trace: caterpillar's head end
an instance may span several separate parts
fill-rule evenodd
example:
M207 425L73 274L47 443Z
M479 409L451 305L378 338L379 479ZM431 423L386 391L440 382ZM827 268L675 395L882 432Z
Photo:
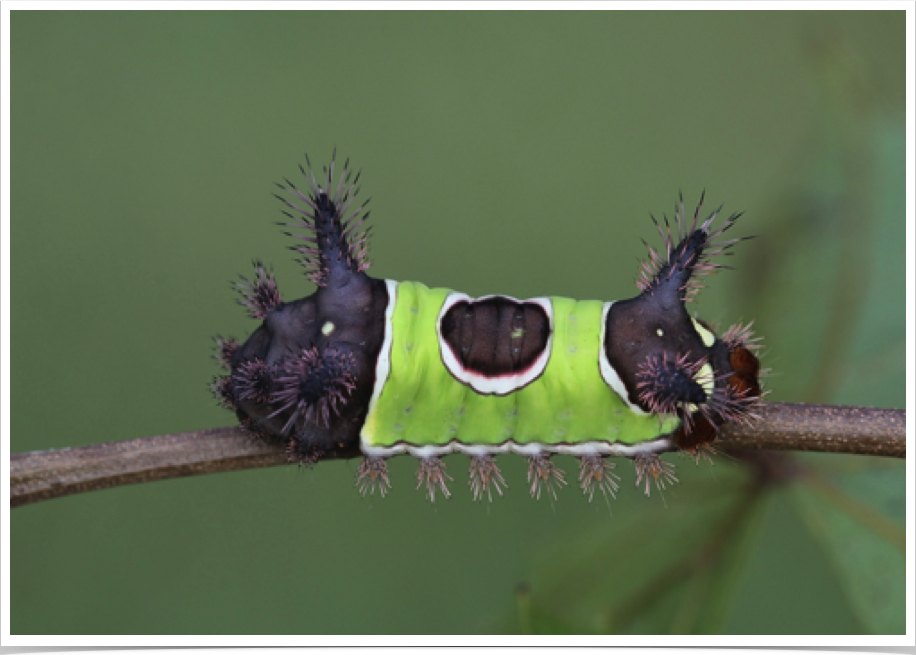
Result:
M748 326L735 325L719 337L706 325L690 316L685 306L700 291L699 279L724 267L711 261L712 257L723 254L742 238L723 240L722 236L741 214L733 214L716 228L712 228L720 210L713 211L705 220L700 220L702 197L691 220L687 219L683 199L679 199L673 221L653 219L662 238L664 248L657 250L648 245L649 257L642 265L637 285L641 293L633 299L613 303L608 311L605 328L605 355L624 386L631 406L653 414L678 416L683 424L674 438L680 447L691 452L714 439L719 426L727 422L747 420L753 416L752 407L760 399L759 364L754 352L759 346Z

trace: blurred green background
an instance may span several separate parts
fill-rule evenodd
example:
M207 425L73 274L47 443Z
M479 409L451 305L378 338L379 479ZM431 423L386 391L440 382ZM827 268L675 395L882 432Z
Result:
M363 169L363 194L373 197L372 275L454 288L468 293L612 299L632 296L643 239L658 243L647 214L670 212L680 188L690 204L705 187L710 205L747 212L734 231L758 237L735 248L730 270L712 277L694 311L721 327L752 318L765 341L771 400L904 407L905 12L507 12L13 12L11 21L12 452L65 447L233 424L209 395L213 334L245 337L255 326L237 305L228 283L257 257L275 265L284 298L312 293L274 221L282 219L272 184L296 175L304 153L325 164L335 146ZM473 503L465 484L467 461L452 456L453 499L431 505L413 488L415 464L403 457L391 464L394 491L384 500L360 498L354 488L356 461L240 472L106 490L16 509L11 516L11 629L13 633L438 633L553 632L900 633L904 631L904 462L861 457L815 456L695 465L674 455L683 484L647 499L633 488L633 465L621 459L622 491L615 503L587 502L574 486L575 460L557 458L574 482L554 504L528 498L522 458L500 458L511 490L492 505Z

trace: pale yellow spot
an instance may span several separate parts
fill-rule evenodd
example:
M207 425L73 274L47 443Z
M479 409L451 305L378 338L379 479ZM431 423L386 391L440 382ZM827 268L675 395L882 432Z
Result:
M326 336L330 335L334 331L335 327L333 323L329 321L324 324L321 329L322 333Z
M708 397L712 395L714 391L714 373L710 364L706 363L697 374L694 379L704 390Z
M660 328L659 327L656 331L656 333L659 337L663 337L664 333L662 329Z
M712 347L716 339L715 335L704 327L697 321L695 319L691 319L695 329L700 336L703 342L706 347Z

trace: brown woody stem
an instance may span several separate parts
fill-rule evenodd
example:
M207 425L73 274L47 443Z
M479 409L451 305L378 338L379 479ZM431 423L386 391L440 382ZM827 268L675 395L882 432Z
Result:
M123 485L217 472L273 466L287 462L283 448L256 442L236 426L97 444L75 448L13 454L10 463L10 506L14 507L62 496ZM730 424L720 434L719 445L729 449L756 449L831 452L906 458L905 411L869 408L768 403L759 408L760 420L749 426ZM356 451L342 455L358 456Z
M842 406L766 403L754 411L762 419L750 425L731 424L722 429L718 443L727 448L742 448L764 450L787 450L871 455L902 458L906 458L906 411L902 410Z

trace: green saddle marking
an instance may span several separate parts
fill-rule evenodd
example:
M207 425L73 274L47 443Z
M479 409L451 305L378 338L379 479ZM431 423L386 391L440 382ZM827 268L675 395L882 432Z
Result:
M437 330L438 315L451 289L431 289L418 282L398 282L392 319L391 372L361 431L361 443L374 447L389 447L401 444L420 446L443 446L454 440L466 445L497 446L511 439L518 444L578 444L596 442L634 444L649 441L673 431L680 423L675 417L662 420L656 415L637 416L602 379L599 368L602 302L550 297L554 314L550 361L541 377L521 389L502 396L480 394L455 379L442 362Z

